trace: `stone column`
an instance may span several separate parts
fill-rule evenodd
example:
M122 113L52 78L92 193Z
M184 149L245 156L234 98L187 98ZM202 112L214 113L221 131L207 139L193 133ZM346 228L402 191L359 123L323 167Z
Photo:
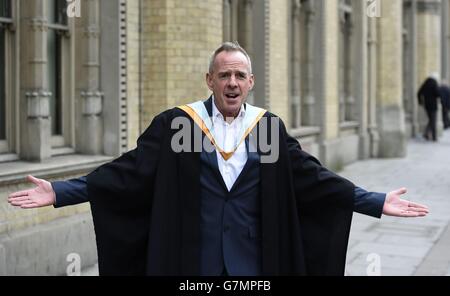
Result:
M41 161L51 156L51 148L50 100L51 94L48 90L48 86L47 73L48 69L47 58L47 31L48 33L47 8L46 1L42 0L37 0L33 1L22 1L21 10L21 44L26 45L22 47L21 54L21 110L27 110L21 113L21 140L20 155L21 159L33 161Z
M345 22L342 16L343 12L339 10L339 26L338 33L339 31L338 44L338 58L337 62L338 68L338 81L339 109L339 122L345 122L346 92L346 53L345 26Z
M449 49L450 51L449 42L449 23L450 25L449 18L449 11L450 7L449 4L449 0L442 0L441 17L441 41L442 39L441 56L442 54L441 63L441 77L448 82L450 77L449 68Z
M230 11L231 17L231 40L229 41L236 41L238 40L239 32L239 8L239 0L230 0L231 8L231 13Z
M440 14L440 0L417 0L417 43L418 53L417 51L418 59L418 79L419 85L432 73L440 73L440 57L441 37Z
M352 74L354 83L352 83L350 92L354 95L355 104L351 107L356 111L352 114L356 117L354 118L359 124L359 128L358 132L359 138L359 159L365 159L370 157L370 141L368 133L368 115L369 111L368 100L368 48L367 44L368 40L368 18L366 15L366 6L364 1L354 1L353 7L354 11L354 41L352 47L353 57L355 61L352 68L353 72Z
M316 114L315 109L316 111L315 104L316 102L314 94L314 79L315 81L314 72L314 60L316 48L315 45L315 39L316 17L315 0L309 0L304 7L305 11L306 21L306 43L304 48L306 51L306 64L302 66L306 68L306 82L304 85L304 97L302 101L302 122L306 125L315 125L316 121L315 116Z
M231 41L231 9L230 0L223 0L223 26L222 24L223 30L223 41Z
M355 70L354 66L355 52L356 49L355 44L357 44L356 39L354 35L355 31L355 20L354 22L355 13L352 11L350 22L347 28L348 40L346 40L348 43L347 48L348 52L345 53L347 61L346 62L346 85L344 86L345 92L345 117L344 121L355 121L355 107L354 86L354 82Z
M381 5L381 16L378 20L378 73L378 123L380 135L379 157L404 157L406 154L406 141L404 115L402 96L402 13L402 1L382 0Z
M367 42L368 50L368 98L369 102L368 119L368 130L370 141L370 157L378 158L379 152L379 135L377 123L377 96L377 47L378 43L377 38L377 21L374 17L368 19L368 38Z
M425 79L433 73L441 74L441 15L440 11L441 7L441 0L416 0L417 4L417 80L417 86L420 87ZM424 109L420 106L418 113L419 129L422 132L427 122L426 115ZM442 133L442 123L441 116L442 112L438 109L438 132Z
M288 7L287 1L269 0L265 0L266 22L266 26L268 26L266 45L267 45L266 60L268 64L266 71L269 85L268 94L266 98L266 107L274 113L280 116L285 122L289 122L289 95L288 76L288 47L288 23L286 20L289 15L290 4Z
M338 1L320 0L321 1L316 1L318 13L318 18L320 46L316 50L316 55L322 58L317 61L320 69L321 85L316 89L318 90L317 97L321 98L319 111L321 109L320 119L322 131L321 138L321 159L323 163L332 169L337 169L341 168L343 164L343 160L339 153L340 153L338 137L339 129L339 105L338 82L338 42L339 30L338 7Z
M300 0L292 1L292 36L291 40L292 44L291 65L291 109L291 122L293 127L299 127L301 124L301 85L302 87L301 78L301 32L300 28L301 24L300 18L301 16L301 7Z
M241 30L239 38L240 45L246 50L253 62L254 53L253 30L253 10L254 0L240 0L244 2L242 2L242 6L240 6L241 10L240 23ZM252 90L247 98L247 102L254 105L254 95ZM242 21L242 26L241 24Z
M77 44L80 55L81 67L77 68L80 75L77 80L77 89L79 97L79 124L80 128L77 132L77 151L86 154L103 154L103 123L102 112L103 108L102 99L102 94L100 91L100 51L99 0L91 0L82 2L82 8L81 19L77 21Z
M403 64L404 78L403 87L404 91L403 98L405 110L407 136L415 136L419 134L418 117L417 119L418 112L417 93L418 89L417 82L417 4L416 0L410 0L404 3L404 10L403 15L405 19L403 21L405 33L404 43L403 54L404 66Z
M251 58L253 58L253 53L254 49L253 44L253 10L254 0L243 0L242 7L242 17L240 18L243 22L242 23L242 37L238 39L242 40L242 46L244 47Z
M410 35L411 33L410 44L411 48L410 55L411 53L410 62L410 72L409 76L411 89L411 101L410 103L412 116L411 120L412 126L412 135L417 136L421 134L420 130L418 117L418 113L419 109L417 97L418 86L417 81L417 66L418 62L417 57L417 4L417 0L411 0L411 20Z

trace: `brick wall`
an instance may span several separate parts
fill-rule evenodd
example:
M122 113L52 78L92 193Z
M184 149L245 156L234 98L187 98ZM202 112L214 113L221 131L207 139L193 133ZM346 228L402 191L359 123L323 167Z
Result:
M213 50L222 42L222 2L217 0L188 1L170 0L156 0L154 1L145 1L143 9L144 16L143 21L143 58L142 62L143 70L143 102L142 123L143 127L147 126L155 115L169 108L185 103L207 98L209 94L205 81L209 57Z

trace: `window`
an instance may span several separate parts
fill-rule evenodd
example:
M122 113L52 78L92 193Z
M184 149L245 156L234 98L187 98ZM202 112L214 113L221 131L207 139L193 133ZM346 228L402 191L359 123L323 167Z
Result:
M48 4L48 28L49 26L47 37L47 54L48 70L47 75L49 92L51 92L50 103L51 129L53 147L60 147L65 146L65 143L63 135L64 129L64 114L63 110L64 100L64 73L63 69L64 59L64 51L63 53L65 34L68 32L67 17L66 11L67 7L67 2L64 0L47 0Z
M8 69L8 58L7 58L9 42L9 27L12 23L11 2L10 0L0 0L0 153L5 153L9 152L8 139L8 114L7 110L8 104L8 77L7 73Z
M340 117L339 115L340 122L353 121L355 116L354 111L355 104L353 95L353 63L353 56L352 47L354 39L353 33L354 29L354 19L352 1L350 0L340 0L339 11L340 21L339 52L339 103Z
M252 60L254 59L254 44L253 20L254 16L253 10L254 0L223 0L223 41L237 41L246 51ZM247 102L254 104L254 96L252 90L247 98Z
M2 27L0 27L0 84L0 140L6 140L6 112L5 108L6 102L6 93L5 89L6 85L5 80L5 72L6 68L5 57L5 29Z
M292 128L296 128L309 126L313 126L316 124L315 120L316 116L314 86L314 56L316 36L316 9L314 0L292 0L291 33L291 125Z

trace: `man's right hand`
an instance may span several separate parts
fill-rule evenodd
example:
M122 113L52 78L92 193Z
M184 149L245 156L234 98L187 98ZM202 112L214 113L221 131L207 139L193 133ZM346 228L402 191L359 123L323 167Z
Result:
M12 193L8 196L8 201L11 205L25 209L28 209L42 207L52 205L54 204L56 199L56 195L51 185L51 183L45 180L36 178L30 175L26 177L28 180L36 185L36 187L32 189L20 191Z

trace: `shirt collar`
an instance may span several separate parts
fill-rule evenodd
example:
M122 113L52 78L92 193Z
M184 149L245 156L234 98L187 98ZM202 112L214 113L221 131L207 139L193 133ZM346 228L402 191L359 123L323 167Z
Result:
M214 94L212 97L213 100L212 107L213 123L216 119L220 119L224 121L225 121L225 119L216 106ZM244 104L242 104L238 115L241 119L244 118L246 110L245 112L244 102Z

